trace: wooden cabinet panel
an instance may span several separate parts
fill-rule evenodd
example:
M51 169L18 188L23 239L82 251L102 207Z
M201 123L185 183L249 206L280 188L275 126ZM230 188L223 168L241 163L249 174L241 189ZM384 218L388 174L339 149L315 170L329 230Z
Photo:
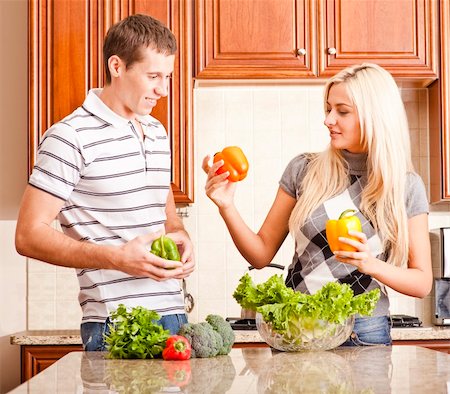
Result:
M319 48L320 66L319 74L328 76L349 65L365 62L377 63L386 68L396 77L428 78L435 79L437 75L437 57L436 48L438 25L438 11L437 2L428 0L384 0L370 1L348 0L327 0L319 2L319 16L321 43L321 48Z
M167 0L131 0L97 1L79 0L69 1L37 0L29 2L29 80L30 84L29 99L29 167L30 173L35 161L36 149L42 135L46 129L81 105L89 89L102 86L104 77L102 52L103 40L109 27L124 17L136 13L146 13L159 19L171 29L177 38L178 48L174 72L168 97L160 100L151 114L165 125L170 138L173 156L172 161L172 185L176 203L189 203L193 201L192 74L192 2L188 0L173 1Z
M450 2L442 0L440 2L440 78L429 88L429 97L430 157L430 192L431 202L450 202L450 47Z
M400 341L393 341L393 345L421 346L429 349L438 351L450 354L450 341L448 340L416 340L418 341L410 340L404 340Z
M425 86L437 78L438 2L431 0L379 0L375 1L343 0L200 0L196 2L196 37L197 43L196 78L304 78L329 77L348 65L364 62L375 62L388 69L395 77L415 80Z
M199 78L289 78L312 76L314 41L313 33L315 1L307 0L197 0L196 5L197 66L195 75Z
M43 345L27 345L25 346L21 346L21 361L22 365L21 372L21 381L22 383L31 378L51 365L70 352L75 351L82 351L83 349L81 345L49 345L51 346Z
M242 343L234 343L232 347L235 348L265 348L270 346L266 343L262 342L244 342Z

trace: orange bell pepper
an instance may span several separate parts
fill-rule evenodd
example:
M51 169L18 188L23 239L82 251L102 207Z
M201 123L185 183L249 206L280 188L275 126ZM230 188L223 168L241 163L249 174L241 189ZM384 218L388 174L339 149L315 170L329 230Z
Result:
M330 248L332 252L340 250L341 251L356 251L357 249L347 244L342 243L337 239L340 237L344 237L358 241L359 240L357 237L351 236L347 233L350 230L362 232L362 226L360 221L358 217L354 215L356 211L352 209L349 209L342 212L338 220L328 220L326 224L326 235Z
M249 166L248 161L246 157L240 147L234 146L230 146L225 148L220 152L216 153L213 160L214 163L220 160L224 160L224 164L219 168L216 173L221 174L228 171L230 174L227 179L232 182L237 182L243 180L247 175L248 170Z

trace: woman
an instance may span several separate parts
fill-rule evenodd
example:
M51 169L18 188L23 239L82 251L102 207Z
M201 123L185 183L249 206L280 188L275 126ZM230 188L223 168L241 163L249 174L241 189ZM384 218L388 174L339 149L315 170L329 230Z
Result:
M227 181L228 172L216 176L222 160L209 166L209 155L203 160L203 168L207 175L206 194L217 206L240 253L254 268L263 268L271 262L289 231L295 239L295 252L285 283L298 291L313 293L329 281L349 283L356 295L380 287L381 296L372 317L357 317L352 335L345 344L352 345L377 344L391 344L389 310L389 303L385 286L412 297L424 297L430 292L432 284L431 258L428 228L428 202L422 180L414 171L411 159L408 125L405 111L397 85L389 73L375 64L363 64L347 68L330 79L325 86L324 100L326 117L324 122L330 133L330 145L321 153L300 154L289 163L282 176L275 200L259 232L255 233L244 223L232 200L237 184ZM337 219L340 213L347 209L355 209L362 224L363 232L349 232L356 240L341 238L341 242L355 247L356 251L330 251L325 234L325 224L328 219Z

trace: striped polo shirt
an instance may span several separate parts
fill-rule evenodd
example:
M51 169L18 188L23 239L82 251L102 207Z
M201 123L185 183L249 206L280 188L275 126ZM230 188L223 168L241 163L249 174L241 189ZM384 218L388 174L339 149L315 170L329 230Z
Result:
M76 240L104 245L120 246L138 236L160 230L166 221L165 208L171 180L171 160L169 139L162 124L149 115L138 118L144 132L144 139L140 138L137 125L115 113L99 99L100 89L92 89L82 106L46 131L39 146L36 163L29 181L31 185L64 200L64 205L58 215L58 219L65 234ZM83 314L83 322L104 322L110 312L122 303L129 307L142 306L156 311L161 315L184 313L184 304L179 281L175 279L159 282L149 278L131 276L120 271L103 269L76 269L80 287L79 300Z

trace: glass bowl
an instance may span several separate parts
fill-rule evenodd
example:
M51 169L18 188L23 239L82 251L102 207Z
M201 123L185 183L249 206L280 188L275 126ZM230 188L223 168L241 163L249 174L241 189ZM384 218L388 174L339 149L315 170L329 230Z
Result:
M271 324L264 321L261 314L257 312L256 317L256 325L259 333L264 341L272 347L278 350L291 352L306 351L329 350L339 346L344 343L351 333L354 325L354 316L349 317L343 324L330 323L324 320L310 319L303 319L292 325L289 333L282 334L275 332L272 328Z
M283 352L276 352L267 363L262 366L259 374L257 383L258 393L296 394L327 393L370 393L370 390L357 390L355 386L351 365L345 358L333 352L327 351L317 351L313 352L300 352L294 355Z

